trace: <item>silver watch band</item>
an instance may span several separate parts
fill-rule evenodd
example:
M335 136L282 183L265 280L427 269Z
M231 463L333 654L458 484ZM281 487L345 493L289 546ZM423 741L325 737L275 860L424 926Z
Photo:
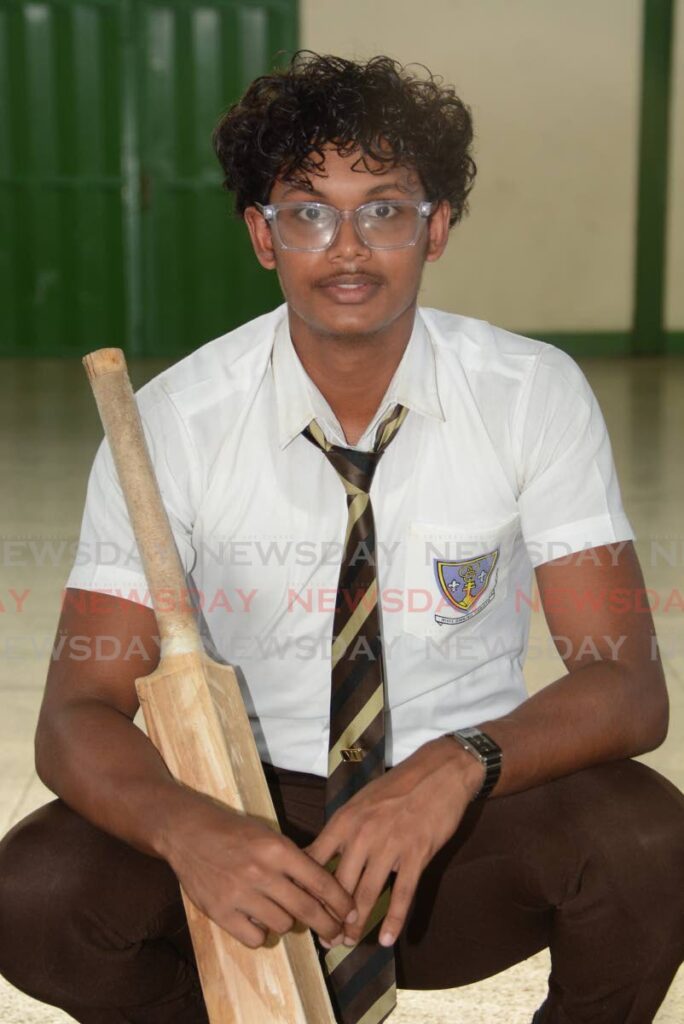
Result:
M473 799L481 800L487 798L494 788L500 776L502 763L502 751L498 744L489 736L476 727L469 727L457 730L449 734L465 749L479 760L485 768L485 776L481 788Z

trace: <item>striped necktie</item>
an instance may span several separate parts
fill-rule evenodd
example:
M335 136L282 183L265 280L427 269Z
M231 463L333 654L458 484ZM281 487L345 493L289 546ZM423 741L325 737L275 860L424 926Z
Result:
M398 404L379 422L373 452L363 452L329 444L315 420L303 431L305 437L322 450L338 474L346 492L348 513L344 552L341 564L333 627L330 733L325 821L355 793L385 771L384 676L376 568L374 520L369 492L377 463L408 414L408 409ZM366 923L364 935L355 947L338 946L326 952L322 960L333 1007L339 1024L379 1024L389 1016L396 1004L394 948L381 946L378 941L381 924L389 906L391 883L389 879ZM336 857L327 867L332 871L340 857Z

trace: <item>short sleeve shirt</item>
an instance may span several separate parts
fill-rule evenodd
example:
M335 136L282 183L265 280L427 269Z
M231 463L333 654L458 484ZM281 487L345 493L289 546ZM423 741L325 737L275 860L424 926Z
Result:
M635 538L623 508L607 430L597 402L579 366L563 351L482 321L419 307L410 341L381 405L356 447L370 449L378 420L399 401L410 413L378 464L371 491L376 529L379 596L386 670L386 763L394 766L426 742L449 731L506 714L528 697L522 671L529 633L530 595L534 566L575 551ZM283 768L327 775L333 613L347 518L344 488L326 457L301 434L314 417L332 443L347 445L342 430L328 403L304 371L292 344L285 305L203 346L152 380L137 395L152 459L185 570L198 597L207 648L214 656L235 666L261 759ZM106 440L99 448L90 475L78 554L66 586L109 593L149 605L145 580Z

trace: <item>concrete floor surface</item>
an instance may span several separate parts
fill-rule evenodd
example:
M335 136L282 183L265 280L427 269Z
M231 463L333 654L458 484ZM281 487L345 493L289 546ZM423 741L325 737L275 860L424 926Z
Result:
M60 593L69 572L78 535L88 470L100 436L99 422L81 366L75 360L3 361L0 377L0 472L6 484L0 514L0 538L3 544L0 591L0 702L0 834L51 796L37 779L33 767L32 738L60 606ZM682 443L684 436L684 360L587 360L582 363L604 411L611 437L626 510L638 537L637 546L652 603L670 690L671 722L669 737L660 749L640 758L684 789L684 616L682 605L684 557ZM461 989L432 992L401 992L392 1024L527 1024L545 995L550 964L546 950L498 975ZM534 614L525 676L530 694L564 673L563 664L551 645L542 614ZM0 1024L55 1024L72 1018L24 996L0 979ZM684 967L678 974L655 1020L659 1024L681 1024L684 1019ZM136 387L162 367L150 361L132 367Z

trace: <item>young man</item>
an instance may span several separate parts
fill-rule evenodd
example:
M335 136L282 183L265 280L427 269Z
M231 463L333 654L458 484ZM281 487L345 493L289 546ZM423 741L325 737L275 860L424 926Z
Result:
M73 568L36 737L37 772L59 798L18 824L3 841L0 969L16 986L88 1023L183 1024L206 1020L177 882L200 908L249 947L302 921L314 931L339 1020L375 1024L392 1013L396 989L457 987L494 974L548 946L553 956L548 997L533 1019L549 1024L644 1024L652 1020L684 955L684 797L668 780L631 758L664 742L669 706L650 615L635 601L644 585L616 481L608 436L594 397L576 363L557 349L472 319L416 307L424 264L440 259L473 182L471 115L449 87L414 78L386 57L364 63L300 54L287 71L258 79L216 127L215 146L261 265L278 273L287 304L198 350L140 390L139 400L160 484L184 564L200 596L208 643L235 665L284 835L175 785L148 739L135 727L135 679L153 669L155 623L107 445L100 447L91 475L82 531L84 545L109 557ZM528 699L522 675L533 568L547 620L568 672ZM111 637L119 658L97 658L97 640Z

